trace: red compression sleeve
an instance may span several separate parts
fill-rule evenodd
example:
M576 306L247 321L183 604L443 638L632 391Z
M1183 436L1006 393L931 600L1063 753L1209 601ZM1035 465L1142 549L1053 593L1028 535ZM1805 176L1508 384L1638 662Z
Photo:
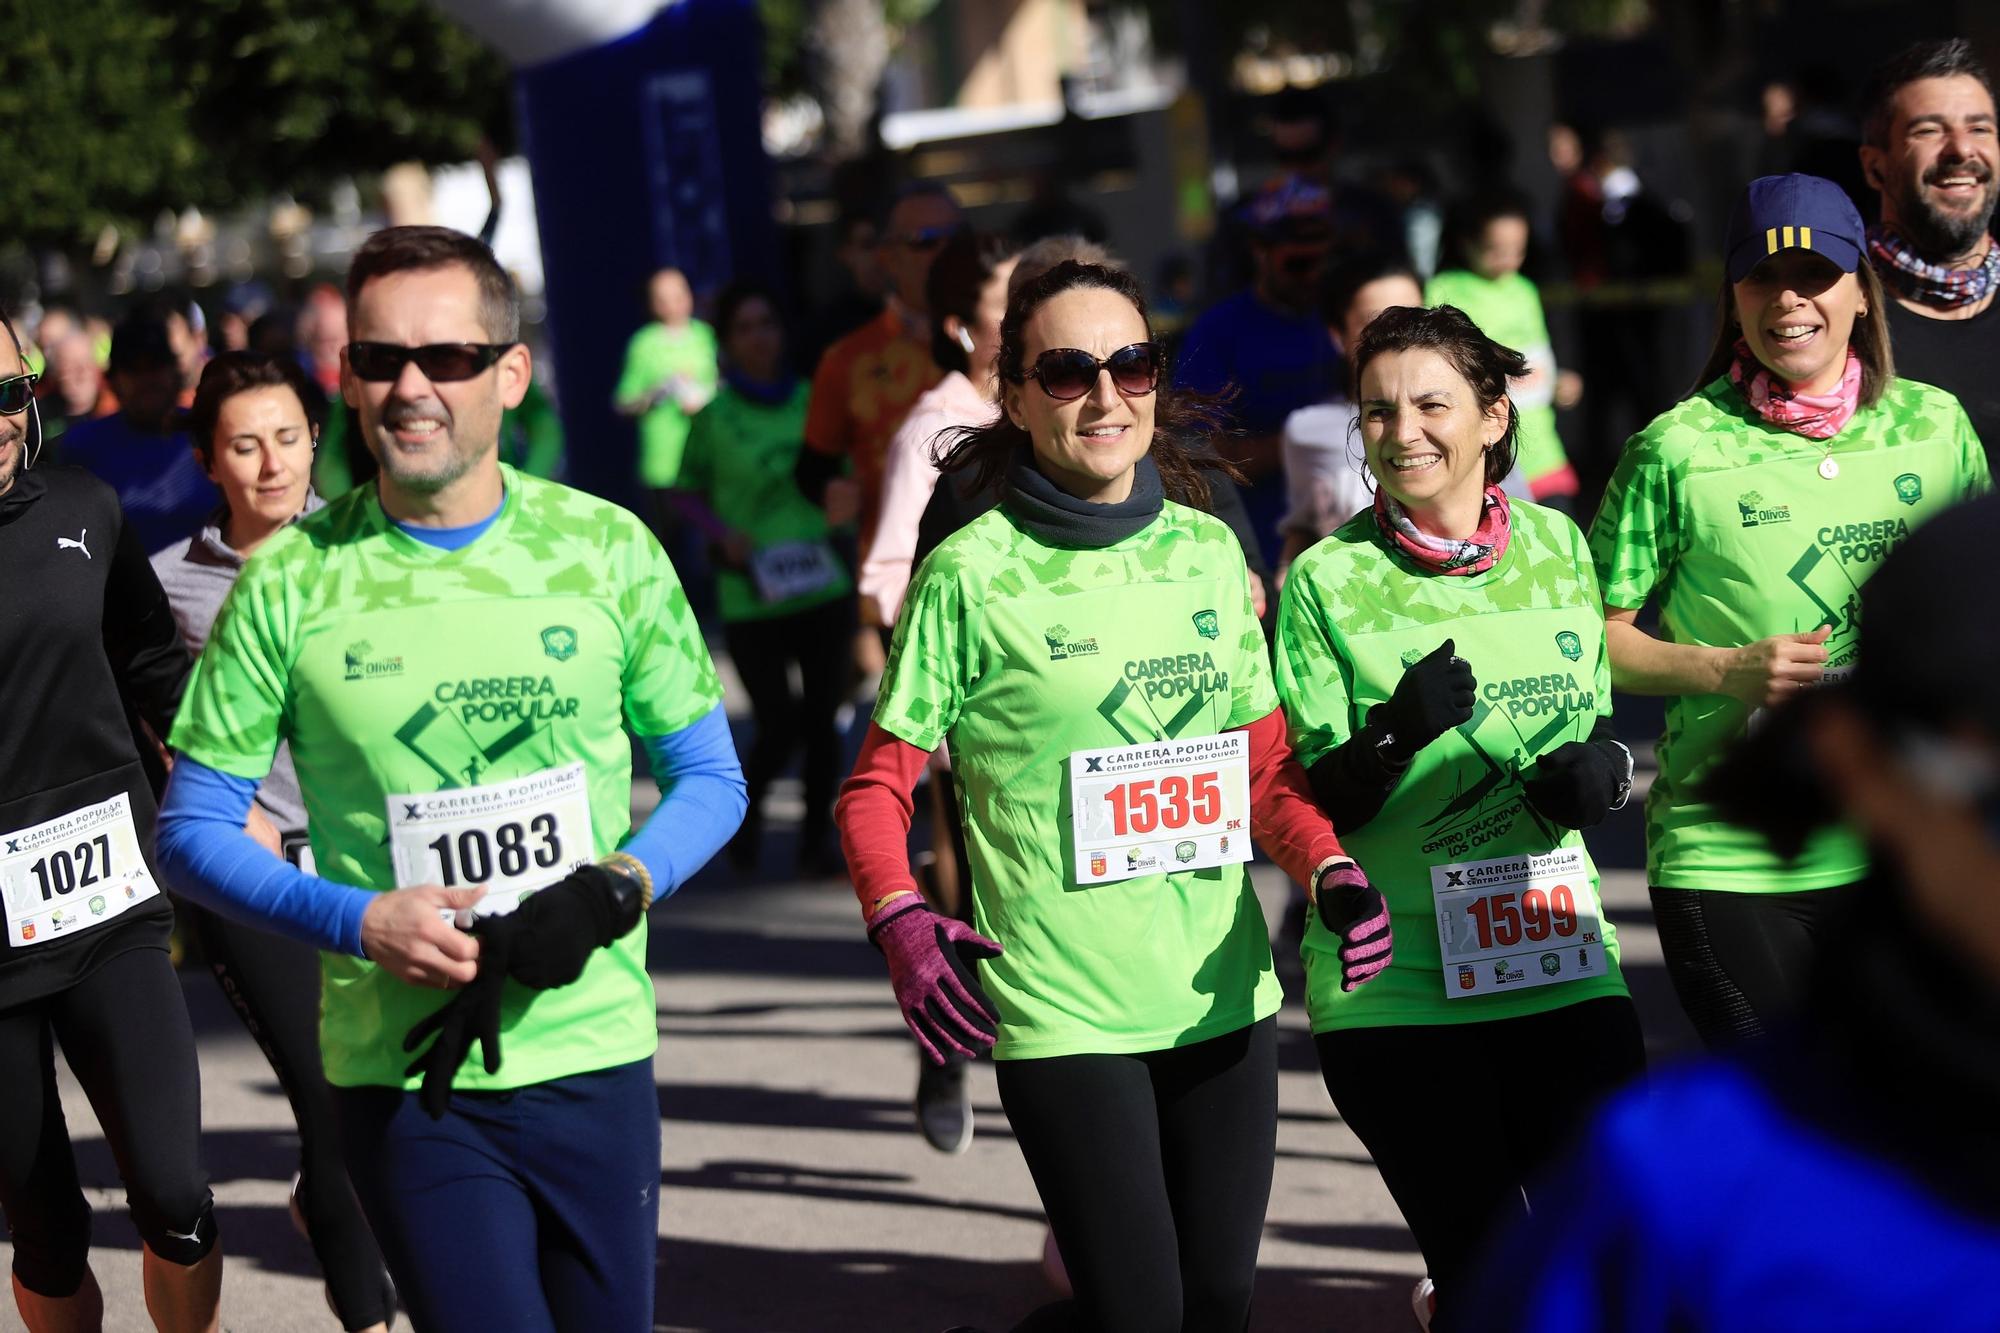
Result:
M1244 729L1250 737L1251 827L1257 844L1299 883L1311 887L1313 872L1330 857L1345 857L1332 825L1313 797L1308 778L1289 745L1286 720L1282 710L1276 710Z
M835 808L835 818L853 886L867 919L878 899L901 890L918 889L909 867L907 841L913 815L912 795L929 755L871 722L851 776L845 781Z

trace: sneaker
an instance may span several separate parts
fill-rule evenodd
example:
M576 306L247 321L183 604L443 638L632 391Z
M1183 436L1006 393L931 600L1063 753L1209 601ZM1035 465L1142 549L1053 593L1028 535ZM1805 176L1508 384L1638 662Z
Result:
M1436 1299L1434 1283L1430 1277L1426 1276L1416 1283L1411 1294L1411 1302L1413 1314L1420 1328L1428 1333L1435 1313Z
M915 1112L918 1126L926 1142L939 1152L956 1155L965 1151L974 1137L974 1121L966 1081L966 1060L955 1057L943 1066L934 1065L927 1059L921 1060L915 1100Z

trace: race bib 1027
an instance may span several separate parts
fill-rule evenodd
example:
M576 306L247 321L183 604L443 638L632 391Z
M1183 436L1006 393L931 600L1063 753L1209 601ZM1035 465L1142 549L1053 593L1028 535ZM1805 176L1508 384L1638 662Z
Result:
M142 856L127 794L121 793L103 802L76 810L33 827L0 834L0 893L4 893L8 943L15 948L31 947L99 926L160 892Z

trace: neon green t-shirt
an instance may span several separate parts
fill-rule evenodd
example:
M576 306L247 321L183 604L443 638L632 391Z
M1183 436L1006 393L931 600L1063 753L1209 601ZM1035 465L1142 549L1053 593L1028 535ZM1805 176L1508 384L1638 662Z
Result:
M705 398L714 392L718 377L716 338L711 328L698 319L673 330L653 320L637 331L628 343L624 365L613 398L623 404L637 400L679 377ZM692 418L670 394L638 419L639 448L638 467L641 484L654 489L675 485Z
M1304 941L1309 1013L1314 1032L1360 1027L1475 1022L1533 1014L1600 996L1625 994L1614 929L1603 922L1605 973L1515 990L1448 998L1438 927L1432 867L1576 849L1593 891L1599 879L1578 832L1551 824L1526 804L1522 783L1538 757L1570 741L1587 740L1598 719L1612 711L1600 598L1583 536L1566 517L1517 499L1508 549L1493 569L1468 576L1439 576L1421 570L1382 539L1372 510L1358 515L1295 561L1283 591L1278 619L1277 681L1298 759L1308 767L1349 739L1393 692L1408 664L1450 639L1474 672L1480 694L1472 719L1420 750L1376 817L1360 828L1338 830L1343 844L1389 903L1396 937L1392 966L1355 992L1340 991L1339 939L1313 916Z
M275 536L246 566L224 605L188 686L170 743L202 765L261 780L280 741L289 743L308 814L308 831L320 875L379 892L396 886L388 833L405 803L390 797L485 787L582 764L594 860L618 848L629 832L631 753L626 731L663 736L693 724L721 700L719 682L669 562L642 522L625 511L586 494L502 468L507 497L493 527L465 548L446 552L409 537L384 515L373 487L360 488ZM501 1020L504 1063L496 1076L470 1057L454 1080L459 1089L507 1089L648 1058L657 1043L656 1009L645 965L645 923L592 957L578 982L542 992L508 983ZM326 1073L332 1084L416 1087L401 1042L411 1026L450 997L407 984L362 958L323 953L321 1037Z
M723 621L734 622L790 615L841 598L852 591L852 578L824 544L829 529L822 509L805 499L794 481L794 468L804 445L804 424L810 388L801 381L786 402L775 405L758 404L727 386L694 418L677 485L703 496L719 520L748 538L757 557L779 548L815 547L826 580L813 590L765 601L751 574L717 567L718 600Z
M1775 635L1833 627L1826 645L1829 676L1841 675L1857 661L1859 589L1889 553L1931 514L1992 485L1981 443L1955 397L1928 385L1896 378L1873 407L1861 409L1831 441L1815 441L1764 422L1725 376L1668 410L1627 443L1591 531L1591 544L1607 607L1635 610L1658 596L1662 639L1732 649ZM1862 879L1869 861L1860 839L1842 828L1823 832L1788 866L1755 832L1725 823L1693 793L1752 716L1752 706L1727 695L1673 697L1658 747L1659 773L1647 800L1648 874L1660 887L1760 892L1811 890ZM1830 457L1839 471L1829 480L1818 469Z
M1264 919L1242 864L1081 885L1075 873L1068 759L1076 751L1217 734L1258 721L1276 707L1261 630L1251 612L1244 556L1226 524L1169 501L1160 517L1130 538L1097 550L1047 546L1017 526L1002 507L984 515L941 544L919 568L900 617L873 720L920 750L948 740L971 862L976 923L1006 951L981 965L984 985L1001 1013L996 1059L1145 1051L1190 1045L1243 1027L1275 1012L1281 1002Z
M1431 306L1449 304L1461 310L1490 338L1523 354L1531 363L1553 377L1556 367L1538 289L1531 280L1518 273L1491 280L1468 270L1454 269L1436 273L1425 287L1425 302ZM1515 389L1515 405L1518 418L1518 463L1530 483L1568 467L1567 456L1557 431L1550 384L1532 396Z

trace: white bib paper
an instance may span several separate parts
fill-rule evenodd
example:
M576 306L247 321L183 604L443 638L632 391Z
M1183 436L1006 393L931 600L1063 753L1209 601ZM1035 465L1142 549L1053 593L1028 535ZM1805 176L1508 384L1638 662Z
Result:
M1070 767L1076 882L1080 885L1114 882L1143 875L1209 868L1251 860L1248 736L1241 731L1077 752L1070 755Z
M1529 988L1606 974L1601 908L1582 847L1562 847L1548 853L1442 865L1431 867L1446 996L1456 998Z
M127 794L121 793L103 802L82 808L30 828L0 834L0 892L4 892L8 943L15 948L30 947L99 926L160 892L142 856Z
M580 762L505 782L387 798L391 851L398 888L437 883L449 888L485 885L488 891L472 911L479 916L511 913L524 895L556 882L594 859L593 829L584 766Z

